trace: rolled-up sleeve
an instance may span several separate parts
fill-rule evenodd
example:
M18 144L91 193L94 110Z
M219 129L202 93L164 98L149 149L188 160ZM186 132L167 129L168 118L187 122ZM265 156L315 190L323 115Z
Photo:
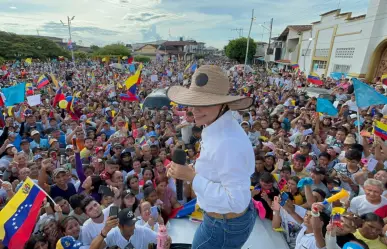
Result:
M200 200L202 200L204 210L208 212L227 213L231 212L240 213L244 211L251 200L250 187L250 177L254 170L254 153L251 145L242 143L236 139L228 139L218 144L217 148L211 148L211 152L212 156L204 161L201 166L202 170L198 172L193 181L193 188L199 200L199 205L201 205ZM212 177L214 173L216 178ZM205 164L209 164L207 168Z

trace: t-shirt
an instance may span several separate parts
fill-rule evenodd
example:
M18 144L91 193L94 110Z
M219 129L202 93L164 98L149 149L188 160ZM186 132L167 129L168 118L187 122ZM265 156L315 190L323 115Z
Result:
M192 123L190 123L184 120L185 121L182 121L181 125L185 125L185 126L181 128L182 140L184 143L185 144L189 144L190 142L190 138L192 135L192 129L194 126L194 124Z
M347 164L345 163L337 163L334 167L333 169L337 172L337 175L344 175L351 179L354 183L356 182L353 175L362 170L360 168L355 172L352 173L348 171ZM350 184L343 181L341 181L341 187L350 192L352 192L352 188L351 188Z
M356 238L361 240L365 242L368 246L371 249L384 249L387 247L378 239L380 238L373 240L367 239L360 234L359 230L357 230L354 234Z
M134 233L127 241L122 235L118 227L113 228L107 235L107 236L104 240L107 247L117 246L123 249L147 249L149 244L157 244L157 233L146 227L136 226Z
M374 212L381 207L387 205L387 198L383 197L382 195L381 200L381 202L380 203L376 205L369 203L366 199L366 195L360 195L362 196L358 196L352 199L350 203L349 211L356 214L360 216L364 214Z
M305 232L307 228L306 226L302 224L302 227L297 236L296 240L296 244L295 249L321 249L317 247L315 238L313 233L307 234L305 234Z
M96 223L90 218L84 222L83 226L82 231L81 230L82 236L82 244L86 246L86 245L90 245L94 238L98 236L104 227L109 214L110 206L108 206L108 207L102 210L104 217L104 219L102 223Z
M77 192L74 185L71 183L67 183L67 190L60 189L56 184L50 186L50 196L54 199L59 196L60 196L67 200L68 201L71 196L76 194Z
M288 243L290 248L294 248L296 244L296 241L298 233L301 229L301 224L300 224L289 214L284 210L286 209L281 208L280 211L281 221L281 225L285 232L286 239ZM304 217L307 210L303 208L300 206L295 205L295 211L300 217Z

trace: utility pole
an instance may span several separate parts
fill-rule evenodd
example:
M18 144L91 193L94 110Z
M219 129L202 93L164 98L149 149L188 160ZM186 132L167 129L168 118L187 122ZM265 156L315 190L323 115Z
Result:
M254 9L252 9L252 14L250 26L248 35L247 40L247 44L246 51L245 60L244 67L246 71L247 60L248 60L249 45L250 41L250 37L253 21L255 20L254 13Z
M40 30L36 29L38 37L39 35L40 37L39 31Z
M67 18L67 25L61 20L60 21L64 27L65 26L68 26L69 36L69 47L71 51L72 55L72 60L74 64L75 59L74 58L74 53L72 44L71 27L71 21L74 20L75 16L74 15L71 19L68 15Z
M271 40L272 34L273 19L274 18L271 18L270 27L270 31L268 45L268 49L270 49Z

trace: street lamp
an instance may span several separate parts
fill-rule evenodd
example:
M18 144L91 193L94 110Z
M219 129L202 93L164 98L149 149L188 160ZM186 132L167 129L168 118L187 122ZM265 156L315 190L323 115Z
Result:
M67 18L68 24L66 25L61 19L60 22L61 22L63 26L68 26L69 35L70 47L72 55L72 59L73 63L75 61L74 57L74 53L72 45L71 27L71 21L73 21L75 17L74 15L70 20L70 18L68 15Z

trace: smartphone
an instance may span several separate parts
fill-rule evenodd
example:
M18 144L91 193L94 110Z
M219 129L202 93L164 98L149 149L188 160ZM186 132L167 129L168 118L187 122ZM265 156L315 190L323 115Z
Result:
M286 186L287 182L284 178L280 178L282 179L278 182L278 186L281 191L285 186Z
M114 194L112 190L108 187L104 185L100 185L99 187L98 194L100 194L106 196L110 196L114 197Z
M111 206L109 212L109 217L115 216L116 217L118 216L119 208L116 206Z
M281 192L280 199L281 199L280 206L284 206L287 200L289 199L289 195L285 192L283 192L282 194Z
M77 147L76 138L73 138L72 141L73 147L76 148Z
M157 219L159 214L158 207L156 206L152 206L151 209L151 215L156 221Z

